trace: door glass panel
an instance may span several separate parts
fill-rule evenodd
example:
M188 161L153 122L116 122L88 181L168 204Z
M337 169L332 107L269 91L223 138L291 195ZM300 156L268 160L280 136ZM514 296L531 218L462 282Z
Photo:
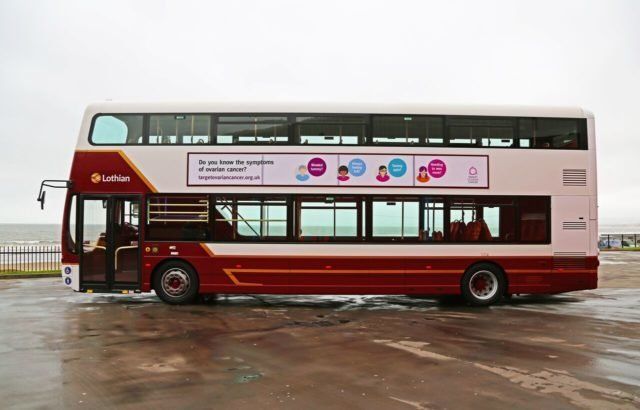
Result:
M82 252L82 282L106 282L106 254L107 240L106 236L107 206L107 199L85 199L83 205L83 224L82 231L83 235Z
M116 198L114 202L113 220L114 224L113 229L114 257L114 282L137 282L138 278L138 249L139 227L139 200L134 200Z

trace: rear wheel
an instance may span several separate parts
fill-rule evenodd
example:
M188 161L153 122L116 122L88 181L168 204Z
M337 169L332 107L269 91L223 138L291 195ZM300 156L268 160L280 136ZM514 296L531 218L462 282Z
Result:
M158 296L165 302L171 304L186 304L194 302L198 295L199 283L199 279L197 274L193 268L185 262L177 261L170 261L160 266L154 278L154 288Z
M462 279L461 286L462 295L468 303L474 306L487 306L495 303L499 301L504 293L506 284L502 271L494 265L486 263L482 263L473 266L466 272Z

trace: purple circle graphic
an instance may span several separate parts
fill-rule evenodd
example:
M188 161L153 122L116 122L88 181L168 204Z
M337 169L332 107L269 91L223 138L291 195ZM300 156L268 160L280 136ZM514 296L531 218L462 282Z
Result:
M446 172L446 165L443 160L437 159L433 159L428 165L428 173L434 178L440 178L444 176Z
M326 171L327 167L326 163L322 158L316 157L317 158L313 158L309 161L307 166L309 174L315 177L318 177L323 175Z

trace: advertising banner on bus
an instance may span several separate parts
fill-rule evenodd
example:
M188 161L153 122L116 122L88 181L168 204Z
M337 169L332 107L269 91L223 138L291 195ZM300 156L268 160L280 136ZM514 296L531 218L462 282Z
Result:
M354 186L427 187L488 188L488 157L483 155L420 155L366 154L310 154L276 153L272 154L232 153L189 153L187 184L191 186L235 185L287 186Z

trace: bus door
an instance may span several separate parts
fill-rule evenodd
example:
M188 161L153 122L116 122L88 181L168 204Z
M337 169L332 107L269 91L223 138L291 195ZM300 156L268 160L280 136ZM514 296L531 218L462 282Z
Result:
M79 234L81 246L80 253L80 291L104 291L135 290L139 289L140 277L139 263L140 259L139 244L139 218L140 200L139 196L109 195L86 195L81 197L80 210L79 214L81 227Z

